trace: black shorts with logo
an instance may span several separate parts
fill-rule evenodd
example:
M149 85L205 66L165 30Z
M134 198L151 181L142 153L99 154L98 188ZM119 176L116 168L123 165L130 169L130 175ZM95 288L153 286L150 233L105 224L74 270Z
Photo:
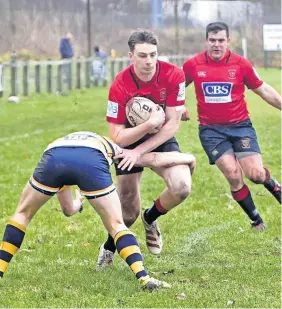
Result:
M152 150L152 152L171 152L175 151L177 152L181 152L179 145L175 137L172 138L168 140L164 143L156 148L157 149ZM126 170L122 170L118 168L118 164L116 162L115 164L116 174L117 176L122 175L132 174L141 172L145 169L142 167L134 166L130 171ZM142 139L126 147L123 148L127 149L133 149L145 141Z
M225 125L199 125L199 135L201 143L209 159L209 163L212 165L223 155L228 151L233 151L236 157L238 154L246 152L256 153L260 153L260 148L258 143L257 138L256 132L253 126L251 121L248 119L235 124Z

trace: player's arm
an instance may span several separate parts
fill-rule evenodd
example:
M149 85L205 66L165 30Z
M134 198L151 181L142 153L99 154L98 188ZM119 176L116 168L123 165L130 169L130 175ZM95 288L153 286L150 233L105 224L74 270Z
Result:
M258 74L248 59L242 58L241 62L242 64L244 75L244 81L245 85L269 104L281 110L281 97L276 90L266 83L261 80Z
M122 158L118 166L123 170L126 169L131 171L132 168L140 158L144 154L149 152L165 142L174 136L178 130L181 118L182 110L182 106L175 107L166 107L166 117L167 121L160 131L144 142L138 146L131 150L124 151L124 152L115 158Z
M182 112L182 110L183 106L176 106L172 107L166 107L166 122L165 124L159 132L152 136L152 137L135 148L138 152L142 155L151 151L159 146L168 140L175 136L179 128Z
M169 82L170 82L170 90L166 102L166 111L165 109L166 117L166 123L159 132L146 141L135 148L138 152L142 155L149 152L153 150L171 138L175 136L179 128L181 118L185 101L185 77L183 71L179 68L175 68L173 73L171 74Z
M190 154L175 152L151 152L143 155L136 160L135 166L149 167L152 168L166 167L170 167L178 165L188 165L190 169L192 174L195 169L196 165L196 159L194 155ZM134 150L122 149L121 148L121 152L115 156L115 159L124 158ZM120 162L119 167L121 170L125 170L127 167Z
M184 63L182 68L185 75L185 85L186 87L190 85L193 81L192 68L192 61L189 59ZM190 115L187 107L183 106L182 115L181 120L184 121L190 120Z
M277 91L272 87L266 83L264 81L263 84L257 88L251 90L254 92L258 95L265 101L269 104L280 110L281 110L282 101L281 97Z
M185 85L186 87L190 85L194 80L193 75L193 70L192 59L189 59L183 64L182 69L183 70L185 77Z
M187 165L190 167L191 173L192 174L195 169L196 165L196 159L194 155L190 154L183 153L177 152L150 152L152 153L147 153L143 155L137 160L136 165L144 167L156 168L161 167L170 167L178 165Z
M119 166L126 168L129 170L135 165L140 156L153 150L171 138L175 136L179 128L182 112L183 106L185 102L185 77L183 71L176 67L170 76L170 90L166 102L166 108L165 112L166 116L166 122L163 126L160 131L144 142L132 150L128 153L120 155L120 158L123 158L119 164Z
M122 147L125 147L139 140L156 127L160 124L164 122L164 116L157 112L153 111L149 120L139 126L127 128L125 124L127 123L126 114L126 108L127 98L125 89L126 87L116 78L110 88L108 102L107 116L107 120L109 124L109 134L111 139L116 143Z
M57 197L63 211L64 215L68 216L68 217L73 215L79 211L82 211L83 203L83 199L79 191L76 188L75 193L76 196L74 200L72 196L72 191L71 187L65 186L57 193Z

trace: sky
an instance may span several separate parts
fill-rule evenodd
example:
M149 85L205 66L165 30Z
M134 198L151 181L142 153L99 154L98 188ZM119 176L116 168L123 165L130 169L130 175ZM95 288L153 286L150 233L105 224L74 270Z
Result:
M201 23L205 24L216 20L217 18L218 7L222 13L222 17L227 21L234 21L239 20L245 15L248 4L251 9L258 11L254 4L249 3L245 1L213 1L201 0L193 1L191 0L192 4L189 14L189 16L195 18Z

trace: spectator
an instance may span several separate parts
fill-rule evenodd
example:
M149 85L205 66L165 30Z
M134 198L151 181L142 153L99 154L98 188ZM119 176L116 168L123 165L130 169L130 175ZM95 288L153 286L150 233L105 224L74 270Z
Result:
M107 59L108 55L105 51L101 51L99 47L100 46L95 46L94 49L94 56L95 58L92 63L92 79L93 81L95 86L97 86L99 85L99 81L102 81L102 85L105 86L107 85L107 68L106 63L107 65Z
M111 49L111 56L112 58L116 58L117 54L115 49Z
M72 33L68 32L65 37L62 38L60 42L60 46L59 50L60 50L61 59L65 59L68 60L72 59L73 55L73 37ZM71 62L69 61L67 62L62 64L62 72L63 84L67 84L69 87L70 89L71 67ZM62 91L60 94L64 94Z
M61 59L71 59L73 56L73 46L72 48L73 41L73 37L72 33L68 32L65 37L62 38L60 42L60 49Z

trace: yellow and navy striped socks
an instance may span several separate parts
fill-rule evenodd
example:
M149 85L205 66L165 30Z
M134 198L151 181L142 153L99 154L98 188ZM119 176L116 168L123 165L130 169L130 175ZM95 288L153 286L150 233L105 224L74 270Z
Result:
M137 279L144 277L148 275L144 267L143 262L143 258L137 241L133 233L128 230L124 230L126 231L121 231L116 234L114 239L117 250L122 259L129 265L131 269L134 273Z
M5 272L9 262L10 262L16 252L17 252L21 245L25 235L26 229L24 226L12 220L9 220L3 237L3 240L0 246L0 279L2 278Z

